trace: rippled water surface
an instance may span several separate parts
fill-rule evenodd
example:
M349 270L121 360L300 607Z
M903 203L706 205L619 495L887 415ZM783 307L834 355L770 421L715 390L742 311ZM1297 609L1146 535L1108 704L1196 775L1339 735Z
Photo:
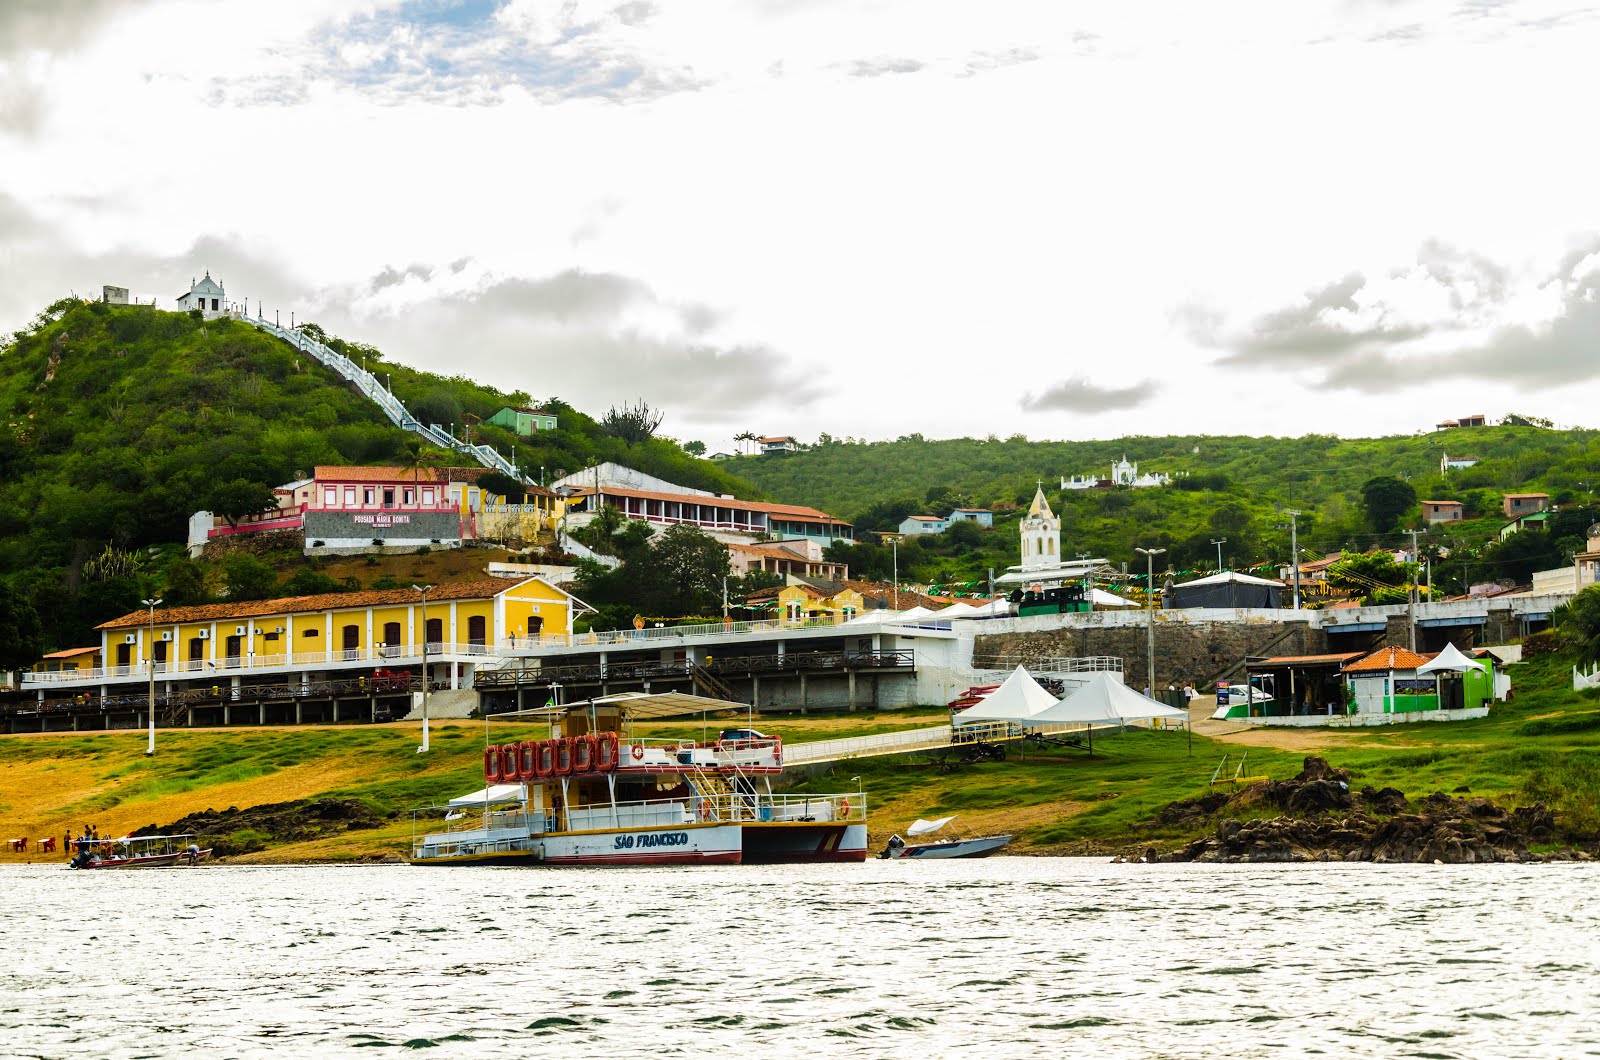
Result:
M190 871L73 873L55 865L0 868L0 1054L71 1056L350 1054L410 1048L438 1056L839 1055L935 1058L961 1046L966 1056L1204 1056L1565 1057L1600 1054L1600 867L1121 866L1080 859L995 858L983 861L819 866L582 870L410 867L213 867Z

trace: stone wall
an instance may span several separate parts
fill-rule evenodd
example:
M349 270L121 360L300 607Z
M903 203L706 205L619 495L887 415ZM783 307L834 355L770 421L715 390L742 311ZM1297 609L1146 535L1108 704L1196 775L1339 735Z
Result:
M1242 679L1245 656L1272 656L1318 654L1328 651L1326 636L1306 619L1238 622L1210 621L1191 622L1164 612L1155 613L1156 688L1193 682L1198 689L1218 679ZM1110 656L1124 659L1126 685L1141 690L1146 683L1148 634L1145 624L1131 624L1066 626L1054 629L977 636L974 648L974 660L1005 659L1024 661L1030 658Z

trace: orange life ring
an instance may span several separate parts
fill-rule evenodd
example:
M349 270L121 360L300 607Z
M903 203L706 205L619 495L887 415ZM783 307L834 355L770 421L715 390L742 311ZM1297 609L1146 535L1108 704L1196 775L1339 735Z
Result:
M840 806L841 815L845 817L849 817L851 810L851 803L849 798L841 799Z
M712 817L712 808L709 802L703 796L699 805L699 816L702 821L709 821Z
M645 750L642 744L632 744L630 753L632 758L635 762L642 761L645 754Z
M618 758L619 736L614 732L606 732L599 735L597 740L595 768L596 772L612 772L618 767Z

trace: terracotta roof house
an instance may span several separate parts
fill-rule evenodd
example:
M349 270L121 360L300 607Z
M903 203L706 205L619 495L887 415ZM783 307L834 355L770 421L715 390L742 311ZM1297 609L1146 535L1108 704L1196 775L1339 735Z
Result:
M1503 495L1503 513L1509 518L1548 510L1550 506L1550 495L1545 493L1508 493Z

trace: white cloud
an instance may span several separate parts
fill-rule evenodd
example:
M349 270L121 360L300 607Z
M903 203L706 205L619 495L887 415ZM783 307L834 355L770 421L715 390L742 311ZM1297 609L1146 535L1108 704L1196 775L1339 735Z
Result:
M1588 185L1584 72L1600 40L1594 20L1548 3L1250 4L1233 6L1011 3L900 0L527 3L286 0L104 0L92 17L58 25L16 18L27 47L0 50L1 202L35 234L10 246L0 328L15 327L69 284L85 291L106 282L165 292L176 275L227 267L229 290L320 318L428 368L471 371L505 387L603 397L619 372L636 372L642 396L717 439L748 427L801 435L1010 433L1025 402L1029 434L1078 436L1163 428L1204 431L1216 423L1201 395L1264 385L1251 345L1290 341L1302 368L1272 375L1273 400L1236 431L1387 431L1429 422L1433 396L1405 382L1320 420L1308 414L1338 360L1305 354L1310 338L1351 356L1375 343L1437 358L1443 377L1487 343L1531 343L1577 313L1568 248L1599 226ZM562 325L538 302L575 277L592 304ZM1108 407L1133 378L1163 384L1139 409ZM1593 401L1555 390L1545 414L1579 420ZM1194 339L1196 314L1228 349L1222 357ZM1113 395L1086 423L1080 398Z

